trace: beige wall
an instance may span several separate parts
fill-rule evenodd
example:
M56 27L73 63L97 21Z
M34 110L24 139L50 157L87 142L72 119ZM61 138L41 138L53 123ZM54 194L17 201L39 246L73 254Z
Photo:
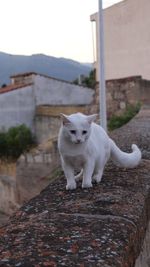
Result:
M113 79L126 77L130 76L141 75L143 78L150 79L150 12L150 0L126 0L104 10L104 15L105 51L105 73L106 79ZM95 20L98 21L98 15L94 13L91 17L91 20ZM99 54L97 50L98 59L99 58ZM97 27L98 25L97 21L96 23ZM98 28L97 31L98 34Z
M87 114L93 113L97 113L98 111L98 106L93 104L94 105L78 105L74 106L66 105L60 106L62 105L56 106L39 106L36 108L35 125L35 130L36 134L37 142L40 143L48 139L49 138L57 138L59 129L61 124L60 115L60 113L68 114L68 115L73 113L80 112Z

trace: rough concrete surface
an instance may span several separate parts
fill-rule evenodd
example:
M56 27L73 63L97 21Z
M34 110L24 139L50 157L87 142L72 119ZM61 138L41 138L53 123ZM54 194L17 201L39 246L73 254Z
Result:
M150 148L149 140L150 124L150 111L146 110L147 118L142 110L139 115L126 126L112 134L123 148L128 150L132 142L138 143L144 154L145 158L137 168L130 170L120 169L109 163L105 170L102 182L98 185L93 184L93 188L89 189L81 189L81 180L78 184L78 188L74 191L69 192L65 190L65 186L66 182L62 174L36 197L31 200L26 204L11 218L9 223L0 229L0 266L37 266L49 266L53 267L66 266L93 267L97 266L104 267L133 267L141 249L147 228L150 215L150 167L148 155ZM147 138L147 143L144 139Z

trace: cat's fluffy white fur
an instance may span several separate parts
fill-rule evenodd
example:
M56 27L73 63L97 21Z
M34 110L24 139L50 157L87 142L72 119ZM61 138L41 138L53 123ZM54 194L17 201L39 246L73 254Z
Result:
M141 152L137 146L138 145L132 144L132 153L126 153L120 150L114 142L107 134L102 127L95 123L94 122L97 116L96 114L87 116L81 113L76 113L68 116L61 113L62 120L62 124L59 132L58 143L58 147L61 158L62 167L64 171L67 181L66 190L72 190L76 188L75 170L83 172L82 188L87 188L92 187L92 179L99 183L101 180L103 172L105 165L110 157L118 166L126 168L132 168L136 167L139 163L141 159Z

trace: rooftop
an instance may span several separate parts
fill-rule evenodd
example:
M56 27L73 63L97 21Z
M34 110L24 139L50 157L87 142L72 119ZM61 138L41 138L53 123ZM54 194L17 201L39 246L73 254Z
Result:
M10 78L23 77L29 76L32 75L40 75L35 72L24 72L26 73L22 73L16 74L11 76Z
M32 84L33 83L29 83L27 84L11 84L4 87L0 88L0 94L1 94L13 91L21 88L31 86Z

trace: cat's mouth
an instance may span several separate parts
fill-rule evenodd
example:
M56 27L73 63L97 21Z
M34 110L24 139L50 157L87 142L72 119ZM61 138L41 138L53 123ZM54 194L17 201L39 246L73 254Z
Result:
M76 139L75 144L81 144L82 142L82 140L77 140Z

